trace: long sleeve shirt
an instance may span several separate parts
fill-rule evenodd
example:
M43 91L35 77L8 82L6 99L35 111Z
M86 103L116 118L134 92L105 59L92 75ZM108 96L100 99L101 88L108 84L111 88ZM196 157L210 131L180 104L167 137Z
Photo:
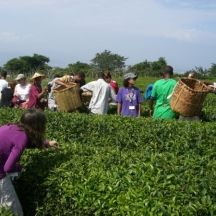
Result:
M28 142L29 142L26 134L24 130L20 128L16 125L5 125L0 127L0 179L4 178L7 172L12 172L19 171L22 169L21 168L17 163L19 160L24 150L27 146Z
M38 96L42 91L42 90L41 86L38 86L33 84L30 88L29 95L28 108L38 108L40 103L40 98L39 100Z

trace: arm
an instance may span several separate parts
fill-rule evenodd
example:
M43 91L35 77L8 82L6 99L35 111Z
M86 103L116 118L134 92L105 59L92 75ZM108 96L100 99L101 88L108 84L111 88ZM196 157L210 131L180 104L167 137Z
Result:
M37 96L38 99L40 99L46 94L48 89L46 88L44 88L41 93L40 92Z
M117 104L117 114L120 115L121 115L122 103L122 89L120 89L118 93L116 98Z
M150 97L152 98L149 100L149 109L150 115L151 117L154 107L155 100L154 97Z
M90 82L80 88L84 91L89 91L93 92L95 87L95 81L91 81L93 82Z
M20 158L23 152L25 147L23 146L25 146L22 142L22 147L17 147L20 145L18 144L12 148L11 152L10 153L4 166L4 172L21 171L21 167L18 165L16 165L16 164Z
M54 140L45 140L43 143L43 148L57 148L58 147L58 143Z
M115 93L114 89L110 87L110 97L112 100L112 101L116 102L116 99L117 95Z
M121 103L117 103L117 114L120 115L121 113Z
M143 102L143 98L141 94L141 92L138 88L137 96L138 108L138 117L140 117L141 113L141 103Z
M138 107L138 117L142 116L141 115L141 104L139 104Z
M14 96L18 96L17 90L17 86L16 84L14 91Z
M59 79L58 78L55 82L56 84L67 87L67 84L62 81Z

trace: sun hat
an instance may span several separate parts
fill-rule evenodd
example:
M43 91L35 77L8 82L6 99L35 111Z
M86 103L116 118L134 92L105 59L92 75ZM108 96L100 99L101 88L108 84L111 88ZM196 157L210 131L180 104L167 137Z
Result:
M137 74L135 74L131 72L130 73L126 73L123 78L125 79L123 80L129 79L133 79L137 78Z
M45 75L41 74L37 72L36 72L31 79L32 80L34 80L36 78L41 77L45 78Z
M22 79L26 78L24 74L18 74L16 78L14 79L17 81L18 81Z

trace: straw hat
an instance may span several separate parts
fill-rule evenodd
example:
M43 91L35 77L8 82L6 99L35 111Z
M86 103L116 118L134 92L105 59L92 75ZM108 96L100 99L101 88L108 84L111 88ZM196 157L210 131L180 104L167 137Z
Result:
M41 74L37 72L36 72L31 79L32 80L33 80L39 77L45 78L45 75Z

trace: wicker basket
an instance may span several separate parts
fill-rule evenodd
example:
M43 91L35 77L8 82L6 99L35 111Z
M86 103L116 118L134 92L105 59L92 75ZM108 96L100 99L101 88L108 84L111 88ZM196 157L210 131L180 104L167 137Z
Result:
M195 116L199 116L201 112L203 103L206 96L209 92L209 88L202 82L198 80L194 79L182 78L177 84L177 86L175 87L173 95L172 95L170 103L172 110L184 116L188 117Z
M69 112L71 112L82 106L80 95L80 90L78 85L74 83L67 87L61 86L55 89L54 92L56 102L58 111Z
M92 93L88 91L84 92L83 92L81 96L81 99L84 105L88 105L89 104L92 97Z

